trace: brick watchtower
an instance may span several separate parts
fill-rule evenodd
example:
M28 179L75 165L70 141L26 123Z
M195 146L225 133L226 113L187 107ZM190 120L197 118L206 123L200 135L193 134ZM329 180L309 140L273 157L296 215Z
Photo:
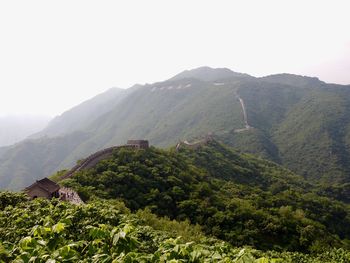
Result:
M127 146L132 146L136 148L145 149L149 148L149 142L146 140L128 140L127 142Z

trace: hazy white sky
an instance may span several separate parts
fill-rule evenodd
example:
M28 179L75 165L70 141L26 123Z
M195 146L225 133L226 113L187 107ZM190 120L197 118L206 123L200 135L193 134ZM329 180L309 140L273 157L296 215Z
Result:
M274 0L241 1L229 0L184 0L94 1L84 0L36 1L0 0L0 115L25 113L56 115L76 104L113 86L125 88L137 83L151 82L166 79L183 70L205 65L213 67L228 67L235 71L248 73L257 76L283 72L315 76L328 82L350 84L350 1Z

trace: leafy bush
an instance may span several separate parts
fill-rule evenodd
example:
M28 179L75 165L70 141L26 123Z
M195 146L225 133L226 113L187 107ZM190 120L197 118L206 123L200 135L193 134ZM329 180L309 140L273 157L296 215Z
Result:
M0 210L2 210L6 208L8 206L14 206L18 204L27 200L27 196L23 193L5 192L0 192Z
M184 223L177 223L164 219L158 219L147 211L140 211L138 215L130 214L121 203L116 202L98 201L86 205L78 206L53 200L37 199L33 201L22 202L15 206L9 206L0 212L0 262L113 262L228 262L232 259L248 258L252 261L236 261L240 262L256 262L254 257L247 251L235 249L226 243L212 239L207 239L202 235L202 242L185 242L182 237L171 238L183 230L177 229L159 230L160 223L171 226L184 226L193 233L196 228ZM144 224L151 220L158 230Z

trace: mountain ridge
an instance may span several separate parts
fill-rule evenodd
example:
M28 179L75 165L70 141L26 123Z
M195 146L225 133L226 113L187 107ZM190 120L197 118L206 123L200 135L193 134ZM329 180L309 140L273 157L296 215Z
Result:
M40 132L32 136L32 138L38 138L46 135L52 137L62 135L79 130L84 129L92 120L97 118L110 110L117 101L123 98L123 97L126 92L125 90L118 88L111 88L103 92L90 99L85 101L56 117L47 125L47 127Z
M211 81L204 81L202 72L212 69L205 67L186 72L185 76L181 73L168 80L134 87L131 91L126 90L121 99L110 103L110 110L101 114L85 126L78 125L82 131L81 135L84 139L58 160L50 160L49 156L42 157L50 169L41 169L51 173L61 169L72 167L76 161L91 153L109 146L121 144L132 137L148 139L154 146L167 147L174 145L180 140L190 140L211 133L218 139L244 152L249 152L282 164L309 180L314 181L322 178L322 183L341 184L349 182L350 178L346 172L350 165L345 157L350 145L350 129L346 117L350 112L350 91L349 86L328 84L313 78L289 74L272 75L262 79L244 75L239 77L227 69L213 69L210 75ZM20 153L20 146L16 145L4 151L0 157L0 179L4 176L30 178L49 175L41 173L34 175L27 171L28 164L22 163L15 156ZM239 133L233 132L246 126L240 102L237 97L237 93L244 102L249 125L255 128ZM49 152L61 146L55 144L59 141L64 144L69 143L69 133L58 140L47 140ZM313 136L319 140L310 139L309 136ZM220 77L230 75L224 80ZM289 141L293 141L293 147L290 146ZM0 187L7 187L3 182ZM321 116L328 116L325 120ZM23 168L17 169L16 165ZM41 151L45 151L44 145Z
M201 67L189 70L185 70L169 79L168 81L185 79L188 78L195 78L204 81L211 81L228 79L230 78L251 77L250 75L243 73L241 73L235 72L227 68L213 68L206 66L202 66L204 67Z
M51 121L51 117L45 116L15 115L17 116L0 116L0 147L12 145L26 139L28 137L37 132L41 130Z
M319 248L330 243L334 246L346 246L346 239L350 234L349 229L345 230L350 218L349 206L324 196L317 194L318 188L314 185L307 183L303 178L276 164L260 159L248 154L240 154L214 140L210 140L194 148L185 146L177 149L162 150L154 147L139 150L124 148L116 149L112 156L97 163L95 167L77 172L69 179L60 182L64 185L73 188L86 200L97 198L122 200L133 212L146 207L156 214L178 220L188 219L193 224L201 225L205 233L227 241L236 246L249 245L262 250L277 249L306 252L315 249L317 238Z

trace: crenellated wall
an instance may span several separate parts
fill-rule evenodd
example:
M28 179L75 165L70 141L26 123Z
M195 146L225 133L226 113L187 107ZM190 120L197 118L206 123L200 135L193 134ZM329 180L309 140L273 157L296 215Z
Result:
M140 149L144 149L148 148L148 141L142 140L132 140L134 141L129 140L127 145L115 146L104 149L97 152L91 155L83 160L75 166L63 176L62 175L61 180L66 179L72 176L74 173L83 169L88 169L94 167L98 162L111 156L115 150L122 148Z

